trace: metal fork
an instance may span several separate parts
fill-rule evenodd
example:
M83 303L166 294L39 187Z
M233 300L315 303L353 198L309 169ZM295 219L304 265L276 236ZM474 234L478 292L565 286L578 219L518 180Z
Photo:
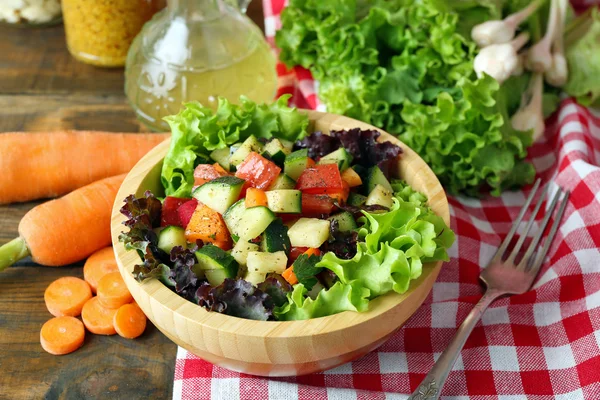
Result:
M556 216L542 248L538 247L548 223L563 191L560 186L554 196L542 222L538 233L534 236L530 245L518 263L516 261L520 251L540 209L549 187L543 189L542 194L525 229L509 255L507 250L516 232L540 185L539 178L535 183L531 193L507 236L487 266L480 274L480 278L487 287L486 292L462 323L454 337L417 389L410 395L409 400L434 400L439 398L441 390L455 362L471 332L489 305L499 297L505 295L522 294L529 290L543 263L552 241L560 224L569 196L569 191L565 192Z

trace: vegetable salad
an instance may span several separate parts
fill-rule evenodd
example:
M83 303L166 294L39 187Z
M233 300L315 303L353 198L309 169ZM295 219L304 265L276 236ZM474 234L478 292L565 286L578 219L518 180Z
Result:
M244 318L263 320L293 320L320 317L348 310L365 312L371 299L392 291L404 294L412 281L421 275L423 263L447 259L446 251L455 238L452 232L427 206L427 199L395 175L395 163L403 150L390 142L378 143L378 131L357 129L307 134L308 118L286 104L286 97L271 105L258 105L244 99L239 107L222 99L215 113L195 103L187 104L184 110L168 119L173 129L173 140L163 165L162 181L167 195L147 192L143 198L128 197L121 211L129 218L124 224L131 229L120 237L127 249L136 249L144 260L132 271L138 282L155 277L181 296L209 310Z

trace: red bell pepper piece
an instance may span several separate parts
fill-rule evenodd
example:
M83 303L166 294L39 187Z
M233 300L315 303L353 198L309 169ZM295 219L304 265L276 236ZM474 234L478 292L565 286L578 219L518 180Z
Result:
M164 200L162 205L161 214L161 225L162 227L171 225L176 226L181 226L180 218L177 211L180 206L190 200L186 198L179 198L168 196Z
M197 207L198 201L194 198L188 200L184 203L177 209L177 213L179 217L180 222L180 226L184 228L188 225L191 218L194 212Z
M239 178L243 179L253 187L265 190L268 188L281 172L281 168L274 163L268 160L257 153L251 152L241 164L237 168L235 176Z
M326 195L318 195L303 193L302 198L302 212L303 216L316 216L324 214L329 214L333 211L334 207L334 199Z

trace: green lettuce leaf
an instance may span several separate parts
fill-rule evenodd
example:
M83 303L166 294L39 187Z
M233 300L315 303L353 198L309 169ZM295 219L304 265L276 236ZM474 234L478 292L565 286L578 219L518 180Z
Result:
M318 266L330 269L335 273L343 284L352 284L356 287L363 287L369 290L369 299L374 298L394 290L398 293L403 293L409 288L410 280L421 276L421 262L410 264L404 252L396 249L385 243L381 246L381 250L373 254L369 253L365 243L359 243L356 256L348 260L338 258L332 253L326 253Z
M575 96L580 104L588 106L592 105L600 106L600 58L600 10L596 7L590 7L587 11L576 18L568 25L565 35L566 55L569 71L569 79L564 89L570 96Z
M234 104L223 98L219 98L217 110L215 111L196 102L187 103L180 113L165 118L171 128L172 136L170 147L163 164L161 179L166 195L177 197L189 197L194 183L193 170L200 159L208 157L210 152L244 140L251 135L261 138L269 138L273 136L293 141L303 138L306 134L308 125L308 117L296 109L287 106L288 96L282 96L275 103L259 105L244 97L240 98L240 105Z
M345 311L349 311L362 312L368 310L368 304L369 290L359 285L336 282L331 288L321 290L315 299L306 296L307 290L302 284L296 284L293 291L287 294L288 299L288 303L281 307L275 308L274 313L277 320L302 320L330 315Z
M441 260L448 261L447 250L455 240L454 233L447 227L442 219L433 213L426 203L426 197L415 191L403 181L393 180L392 185L395 192L394 206L388 212L375 214L362 211L365 216L359 220L363 224L359 230L359 236L365 241L358 243L356 255L351 259L341 259L331 252L325 253L321 261L316 266L329 269L337 275L341 283L368 289L370 299L391 292L404 293L409 287L410 281L421 276L423 263Z

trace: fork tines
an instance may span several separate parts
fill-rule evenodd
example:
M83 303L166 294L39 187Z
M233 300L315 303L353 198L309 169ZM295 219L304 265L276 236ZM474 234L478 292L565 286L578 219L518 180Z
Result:
M527 270L533 274L537 273L544 260L556 233L565 210L570 192L558 187L545 214L544 218L537 233L533 238L532 241L521 260L516 266L519 269ZM492 259L498 261L504 259L505 253L535 196L540 186L541 182L539 178L535 183L528 198L527 199L510 231ZM512 251L508 256L505 263L513 264L531 228L549 190L549 185L546 185L542 190L538 201L523 232ZM551 217L559 201L563 194L561 203L553 223L542 247L538 247Z

